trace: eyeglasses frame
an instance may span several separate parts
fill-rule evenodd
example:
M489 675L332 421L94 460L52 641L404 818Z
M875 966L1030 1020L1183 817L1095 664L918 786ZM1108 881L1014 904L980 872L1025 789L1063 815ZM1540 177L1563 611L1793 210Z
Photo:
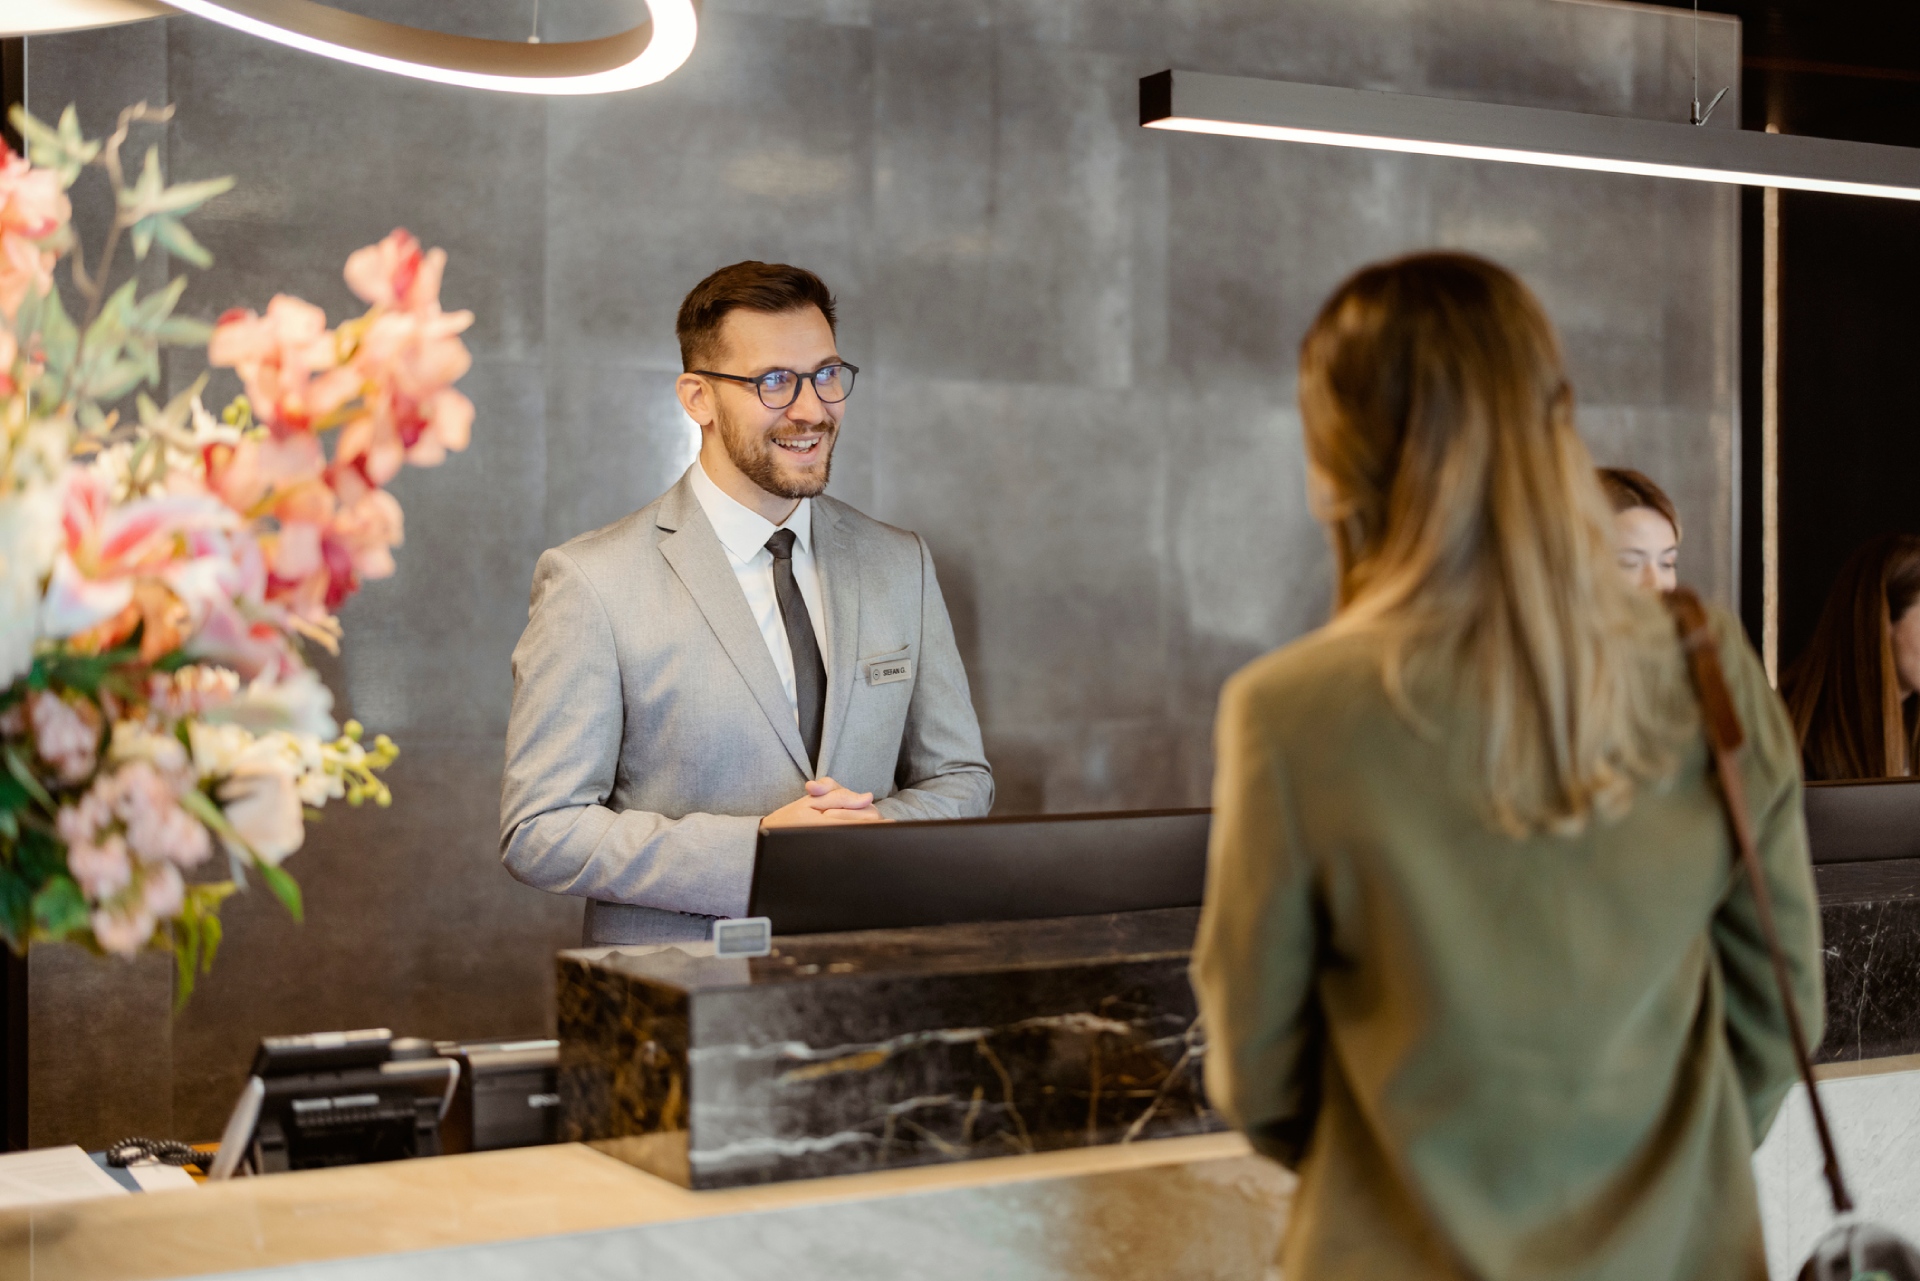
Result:
M696 375L715 378L751 386L763 407L773 410L784 410L796 404L801 394L801 384L811 384L822 404L842 404L850 397L854 380L860 371L859 367L842 360L834 360L806 374L790 369L770 369L757 376L730 375L714 371L698 369L687 371ZM772 405L765 400L761 380L774 373L784 373L793 376L795 380L793 397L783 405ZM822 394L817 380L819 375L831 369L845 369L852 374L846 394L835 400L827 400Z

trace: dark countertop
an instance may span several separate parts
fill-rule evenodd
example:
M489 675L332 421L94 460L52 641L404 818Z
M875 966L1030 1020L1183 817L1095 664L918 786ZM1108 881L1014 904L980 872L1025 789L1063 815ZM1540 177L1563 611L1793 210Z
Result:
M1199 908L1176 908L1105 915L776 937L773 955L748 960L700 955L677 946L579 949L560 953L562 958L659 982L692 992L796 982L822 975L905 976L1051 969L1097 962L1124 962L1186 956L1191 950L1199 918Z
M1900 901L1920 898L1920 858L1910 859L1878 859L1870 861L1814 864L1814 873L1820 901L1823 907L1870 902Z
M563 952L562 957L662 982L692 992L794 982L822 975L900 976L1046 969L1098 961L1142 960L1190 953L1200 913L1196 907L1104 915L776 937L773 955L755 959L718 958L678 946L580 949ZM1815 879L1822 907L1920 899L1920 858L1815 864Z

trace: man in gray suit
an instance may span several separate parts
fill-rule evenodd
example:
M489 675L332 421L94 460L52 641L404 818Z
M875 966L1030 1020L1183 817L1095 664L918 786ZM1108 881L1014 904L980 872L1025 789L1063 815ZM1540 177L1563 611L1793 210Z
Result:
M744 261L710 275L683 302L676 326L684 362L677 395L703 435L699 457L673 489L638 512L542 554L534 575L529 623L512 657L515 680L502 799L502 859L513 876L540 889L586 897L585 938L590 943L667 942L707 938L712 918L745 914L759 830L769 826L969 817L987 813L994 790L963 668L928 549L917 535L871 519L822 493L856 369L837 355L833 297L813 273L783 265Z

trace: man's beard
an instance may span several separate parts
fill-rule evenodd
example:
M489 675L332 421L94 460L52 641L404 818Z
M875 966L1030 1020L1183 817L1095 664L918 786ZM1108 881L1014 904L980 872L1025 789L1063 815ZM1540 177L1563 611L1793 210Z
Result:
M739 426L723 413L719 417L720 435L731 462L748 479L764 491L777 497L796 500L817 496L826 488L830 475L832 449L837 440L837 425L828 420L810 426L810 430L820 432L821 439L814 449L823 457L817 473L800 477L789 477L780 470L780 448L764 433Z

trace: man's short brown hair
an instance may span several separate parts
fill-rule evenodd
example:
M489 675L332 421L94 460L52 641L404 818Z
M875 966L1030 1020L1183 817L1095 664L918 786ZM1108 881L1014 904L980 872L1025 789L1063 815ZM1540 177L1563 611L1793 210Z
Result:
M812 306L820 311L831 329L837 333L835 300L825 284L814 273L792 265L747 260L719 269L697 284L682 301L675 323L685 371L706 367L716 355L721 327L726 315L737 308L774 315Z

